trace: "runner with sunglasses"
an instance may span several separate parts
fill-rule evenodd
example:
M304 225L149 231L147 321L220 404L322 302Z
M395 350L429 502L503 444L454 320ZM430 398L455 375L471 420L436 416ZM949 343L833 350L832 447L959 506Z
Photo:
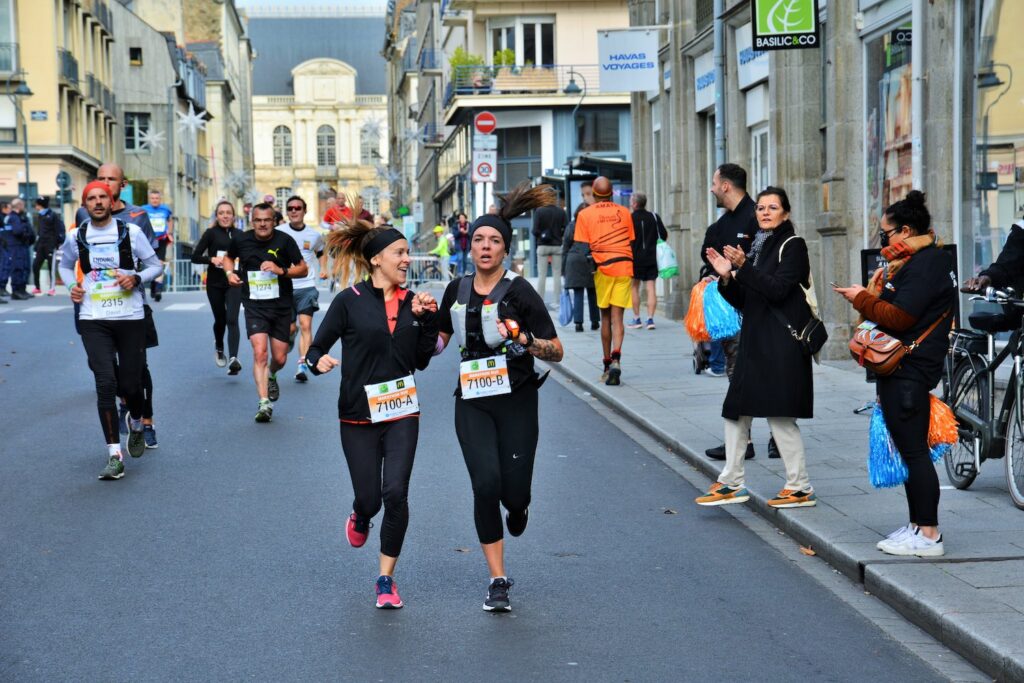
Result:
M299 335L299 358L295 380L304 384L308 379L305 356L312 339L312 323L314 313L319 310L316 270L319 265L320 279L327 279L327 259L322 234L316 229L305 224L306 203L300 196L292 196L286 202L287 227L282 227L281 231L293 238L297 244L308 269L307 274L301 278L296 278L293 283L293 300L297 323L293 323L291 329L291 340L295 337L297 327Z

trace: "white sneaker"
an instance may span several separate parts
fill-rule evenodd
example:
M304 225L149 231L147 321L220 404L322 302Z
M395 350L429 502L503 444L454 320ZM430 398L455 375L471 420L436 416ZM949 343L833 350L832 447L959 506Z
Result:
M884 539L878 542L876 546L879 550L886 551L884 546L900 542L908 534L913 534L916 530L909 524L908 524L892 532Z
M902 540L898 542L887 543L883 548L883 552L894 555L903 556L930 557L944 556L944 548L941 534L936 540L928 539L918 530L911 534L904 536Z

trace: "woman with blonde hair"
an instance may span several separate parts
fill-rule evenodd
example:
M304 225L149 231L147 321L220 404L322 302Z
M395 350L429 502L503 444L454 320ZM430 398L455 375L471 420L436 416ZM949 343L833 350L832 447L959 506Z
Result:
M383 506L384 512L380 535L379 576L376 582L376 608L396 609L403 606L393 576L409 521L407 497L418 436L419 406L413 373L426 368L437 346L436 300L426 292L415 294L404 287L410 262L409 245L401 232L389 226L374 227L365 220L348 219L326 237L327 253L334 258L334 276L344 283L353 275L357 283L341 291L332 302L306 354L307 364L314 375L324 374L341 365L341 383L338 403L341 442L354 489L354 503L346 524L346 538L357 549L366 543L371 520ZM328 354L339 339L343 349L345 364Z

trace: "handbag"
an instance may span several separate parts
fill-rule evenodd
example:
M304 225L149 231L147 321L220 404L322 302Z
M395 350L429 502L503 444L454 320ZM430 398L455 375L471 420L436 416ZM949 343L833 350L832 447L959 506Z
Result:
M561 292L559 306L559 322L562 327L567 326L573 319L573 302L569 291L564 287Z
M817 355L828 340L828 334L823 322L818 317L818 309L816 296L813 283L813 274L808 273L808 287L799 282L799 284L811 313L810 319L800 331L796 330L786 319L778 309L769 305L770 310L786 328L794 339L800 344L804 356L813 356L817 360ZM778 259L781 263L784 248L789 241L796 239L795 235L785 240L779 249Z
M938 326L950 313L948 309L914 341L910 345L906 345L898 339L875 328L858 328L849 343L850 354L860 365L880 376L888 376L895 372L900 366L905 356L910 355Z

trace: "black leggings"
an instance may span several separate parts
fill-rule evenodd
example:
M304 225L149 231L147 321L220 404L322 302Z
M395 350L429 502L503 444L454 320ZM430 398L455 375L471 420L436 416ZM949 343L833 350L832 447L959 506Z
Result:
M224 349L223 342L225 327L228 331L228 357L236 357L238 353L240 334L238 319L241 300L241 287L207 287L207 294L214 317L214 324L213 329L216 347L219 351Z
M500 504L512 513L522 513L530 505L533 468L539 434L538 417L538 389L530 384L510 394L467 400L456 398L455 421L456 432L471 480L474 496L474 518L480 544L494 543L504 538Z
M907 379L879 377L877 384L877 390L885 421L894 442L908 468L909 474L905 487L910 522L920 526L937 526L940 492L938 476L931 460L927 439L930 415L929 388L923 383Z
M418 438L419 417L409 417L379 424L359 424L341 423L340 431L342 446L349 470L354 491L353 511L360 520L368 521L379 512L383 503L384 513L380 531L381 553L391 557L399 557L409 521L408 490Z
M54 269L54 249L51 247L43 247L41 248L37 246L32 266L33 270L33 281L36 288L40 288L40 273L43 263L48 263L50 278L50 289L55 289L56 273Z
M142 371L145 366L145 320L92 321L83 319L79 323L82 340L88 356L89 365L94 374L97 397L97 407L102 428L107 444L119 444L120 439L116 398L119 393L124 398L133 419L142 419L144 403Z

